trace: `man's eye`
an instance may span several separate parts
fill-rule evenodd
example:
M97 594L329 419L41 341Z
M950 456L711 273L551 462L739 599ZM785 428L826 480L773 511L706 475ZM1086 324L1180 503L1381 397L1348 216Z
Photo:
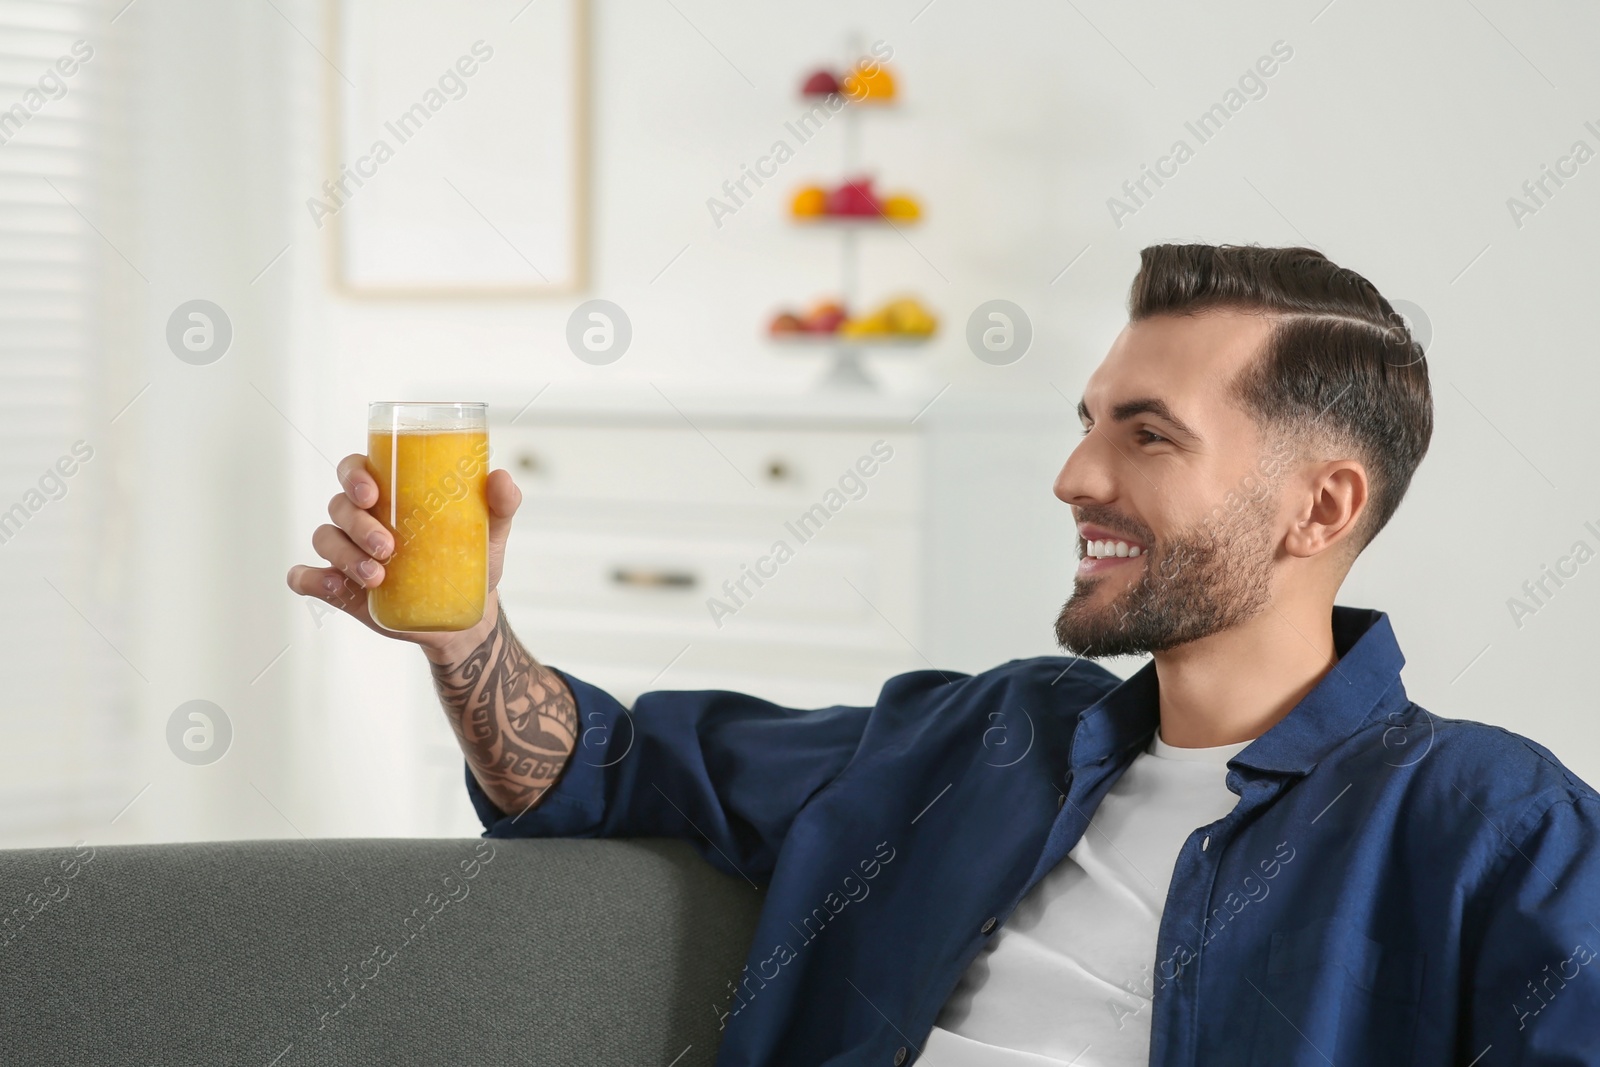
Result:
M1143 438L1143 443L1150 443L1167 440L1160 435L1150 431L1142 429L1136 432Z
M1081 431L1081 436L1086 436L1092 431L1092 426L1086 424Z

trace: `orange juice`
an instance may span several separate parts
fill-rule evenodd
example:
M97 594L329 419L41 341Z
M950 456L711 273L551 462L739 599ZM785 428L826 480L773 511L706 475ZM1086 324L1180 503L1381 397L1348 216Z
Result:
M369 428L368 464L379 486L379 497L373 511L394 537L395 552L381 564L387 569L382 583L368 591L369 611L374 621L388 630L409 632L452 631L468 629L483 618L487 588L488 513L485 486L489 465L488 437L485 429L379 429Z

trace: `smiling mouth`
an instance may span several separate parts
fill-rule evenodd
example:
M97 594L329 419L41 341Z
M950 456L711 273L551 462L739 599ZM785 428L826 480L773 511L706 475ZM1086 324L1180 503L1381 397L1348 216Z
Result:
M1105 559L1139 557L1144 551L1139 545L1117 540L1092 540L1083 543L1082 559Z

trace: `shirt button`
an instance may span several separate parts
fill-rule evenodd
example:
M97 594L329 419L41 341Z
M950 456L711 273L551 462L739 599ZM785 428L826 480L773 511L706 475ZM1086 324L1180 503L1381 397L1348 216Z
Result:
M993 930L997 921L995 917L991 917L982 924L981 933L987 934Z
M1058 809L1063 808L1066 800L1065 794L1060 794L1058 801Z
M1208 848L1210 838L1207 834L1202 841L1202 851L1206 851Z
M901 1046L897 1050L893 1058L893 1064L898 1067L903 1064L907 1056L907 1050L905 1046Z

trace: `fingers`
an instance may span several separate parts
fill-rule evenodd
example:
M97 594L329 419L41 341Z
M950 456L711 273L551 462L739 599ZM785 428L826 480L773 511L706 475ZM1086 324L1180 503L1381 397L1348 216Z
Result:
M312 548L334 567L364 587L376 586L383 581L384 568L372 559L370 555L354 544L346 533L337 526L325 524L315 530L312 537Z
M370 507L377 502L379 488L368 467L367 457L359 453L347 455L339 462L336 468L337 477L351 501L360 507Z
M379 561L389 559L395 548L393 536L367 508L377 502L377 484L367 466L366 457L356 453L342 459L336 469L345 491L330 498L327 511L332 522L314 530L311 547L332 566L328 568L295 567L288 574L289 587L302 594L326 598L347 591L348 585L360 590L381 584L387 572ZM490 516L489 535L490 544L502 547L509 534L512 519L520 505L523 495L508 471L501 469L490 472L484 487Z
M376 559L387 559L393 550L394 544L392 536L379 520L369 511L355 504L346 492L331 497L328 507L329 516L337 527L343 530L353 544L364 548L366 552Z
M522 492L508 471L502 468L490 471L485 484L487 500L492 513L509 518L513 516L522 501Z
M522 500L522 492L506 469L498 469L490 472L486 479L485 488L486 499L489 507L489 539L492 544L502 543L507 539L513 518Z
M316 568L298 564L291 567L287 576L288 587L297 594L314 597L335 603L348 610L352 604L364 602L364 590L335 568Z

